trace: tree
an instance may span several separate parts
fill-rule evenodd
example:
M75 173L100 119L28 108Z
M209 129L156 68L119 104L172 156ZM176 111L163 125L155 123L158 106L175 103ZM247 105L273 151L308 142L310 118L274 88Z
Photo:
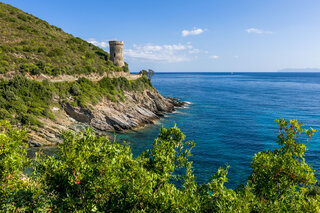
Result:
M139 73L139 74L147 76L147 77L149 80L150 82L155 73L154 70L150 69L147 70L149 71L145 70L141 70Z
M253 172L248 181L248 186L253 188L255 196L261 199L270 206L273 204L278 203L273 211L283 211L289 209L293 210L298 208L299 204L303 207L305 204L306 195L310 188L314 187L317 182L312 167L305 162L304 154L307 149L306 145L311 139L313 135L317 130L311 128L309 129L302 129L303 125L295 120L288 121L283 119L277 120L276 121L279 125L279 133L277 138L277 142L280 146L280 148L273 150L269 150L255 154L251 165ZM308 137L304 142L304 140L303 133Z

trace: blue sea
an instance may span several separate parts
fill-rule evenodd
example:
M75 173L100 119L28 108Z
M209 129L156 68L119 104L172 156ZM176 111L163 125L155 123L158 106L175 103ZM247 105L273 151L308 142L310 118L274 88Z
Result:
M320 73L156 73L152 80L153 85L163 95L177 98L192 103L185 108L180 108L174 113L168 114L156 124L137 131L131 131L117 135L117 139L126 140L131 146L135 156L147 149L152 148L152 143L158 134L161 127L169 128L176 124L183 132L188 140L194 140L197 144L193 151L192 158L196 180L200 183L207 182L221 166L230 165L227 187L234 188L245 183L251 172L250 163L255 153L277 147L276 140L278 128L274 120L279 118L296 119L308 126L320 129ZM309 149L306 153L307 162L312 165L319 181L320 177L320 131L312 139L308 145Z

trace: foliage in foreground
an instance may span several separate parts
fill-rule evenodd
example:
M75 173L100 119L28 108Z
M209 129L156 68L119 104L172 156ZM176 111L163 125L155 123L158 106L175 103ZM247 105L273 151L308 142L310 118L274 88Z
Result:
M59 146L59 151L56 156L46 156L39 154L33 162L26 158L24 141L26 132L12 128L8 123L2 123L0 137L0 208L4 211L57 211L66 212L70 211L87 212L237 212L320 212L320 196L315 191L316 180L312 168L305 162L304 153L307 149L304 140L306 134L308 142L316 131L312 129L308 130L303 129L301 124L294 120L288 121L282 119L278 121L280 129L277 141L280 148L259 153L254 156L251 166L252 174L248 179L247 184L234 190L226 188L228 168L219 168L217 172L207 184L197 185L192 169L192 163L188 159L195 144L191 141L185 141L185 135L176 127L161 130L153 145L153 149L140 154L137 158L133 158L130 146L108 141L106 138L95 136L91 130L78 135L68 132L64 134L64 143ZM31 167L34 175L26 175L23 170Z

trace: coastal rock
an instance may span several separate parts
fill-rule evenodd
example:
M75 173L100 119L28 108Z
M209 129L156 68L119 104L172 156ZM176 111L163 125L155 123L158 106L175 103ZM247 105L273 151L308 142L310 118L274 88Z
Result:
M96 129L104 131L109 130L114 130L119 131L131 129L148 124L152 124L154 120L156 120L165 113L173 111L176 105L180 105L180 101L173 102L169 99L162 96L155 90L147 90L143 92L125 92L125 101L116 103L106 99L103 100L95 106L90 106L90 111L83 109L72 108L70 105L65 109L69 116L80 122L86 122Z
M73 106L66 102L61 109L55 108L52 112L55 117L54 121L47 118L40 118L40 120L43 124L43 127L31 130L30 134L30 144L33 146L48 145L53 145L61 142L61 132L69 130L78 132L90 127L102 134L106 131L122 131L142 127L148 124L153 124L155 120L160 119L165 113L169 113L174 111L176 107L182 107L185 103L177 99L168 97L164 97L158 93L155 89L150 89L142 92L136 91L124 92L124 101L114 102L105 98L100 103L86 107Z
M77 121L85 123L90 123L92 118L93 118L92 112L86 109L77 107L73 107L68 103L67 102L64 106L64 109L67 113L69 115L74 119Z

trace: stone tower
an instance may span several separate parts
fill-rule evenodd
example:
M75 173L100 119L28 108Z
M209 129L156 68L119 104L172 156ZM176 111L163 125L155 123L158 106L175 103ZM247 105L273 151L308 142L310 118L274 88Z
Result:
M122 41L109 41L110 53L110 59L116 66L121 67L125 66L123 58L123 48L124 42Z

